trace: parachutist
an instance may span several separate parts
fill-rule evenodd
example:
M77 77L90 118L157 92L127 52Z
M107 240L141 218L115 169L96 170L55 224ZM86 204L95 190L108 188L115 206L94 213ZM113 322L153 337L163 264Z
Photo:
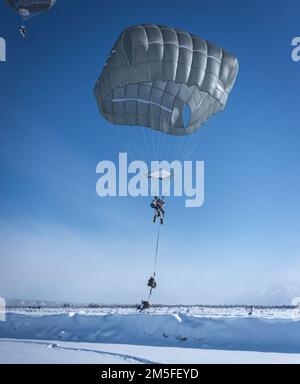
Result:
M141 303L141 304L138 308L140 312L144 312L143 311L150 308L150 303L151 302L147 301L142 300Z
M147 286L151 288L152 289L156 289L157 287L157 283L154 277L151 276L149 280L148 281Z
M164 218L165 212L163 206L164 208L165 202L164 197L160 198L159 199L156 195L155 197L151 203L151 208L153 208L155 210L154 215L153 222L156 223L156 219L159 218L160 218L160 224L162 225L164 222Z
M248 315L251 316L254 314L254 306L251 306L249 310Z
M27 43L28 41L28 33L26 28L23 24L22 26L20 26L19 30L22 37Z
M6 0L10 7L20 16L22 20L26 20L34 16L47 11L54 6L57 0ZM22 26L20 29L21 34L21 28L26 28ZM23 36L25 40L27 39Z

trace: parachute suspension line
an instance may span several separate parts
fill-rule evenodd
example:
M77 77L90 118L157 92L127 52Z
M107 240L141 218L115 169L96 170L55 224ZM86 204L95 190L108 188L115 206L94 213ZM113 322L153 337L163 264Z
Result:
M149 152L149 142L147 146L147 141L146 137L145 128L143 127L138 127L142 129L139 130L143 133L139 136L140 138L140 145L142 149L143 153L143 157L140 158L140 160L142 160L147 164L148 164Z
M113 127L110 131L110 132L114 139L113 142L118 142L118 140L121 144L120 149L123 153L125 151L129 152L128 151L126 140L124 140L124 132L122 127ZM121 137L121 141L120 139ZM119 148L118 149L119 151Z
M137 138L137 135L135 127L131 127L127 126L121 129L121 131L125 140L123 141L125 145L124 146L127 151L131 152L132 156L130 156L132 161L133 160L137 160L142 158L140 157L143 157L143 151L139 142Z
M146 132L146 128L142 127L138 127L142 130L142 135L139 135L137 130L135 131L136 137L136 139L139 144L141 151L141 156L139 160L142 160L148 164L149 154L149 143L147 143Z
M120 141L120 136L121 138L121 146L120 150L127 153L131 161L135 160L135 158L137 154L136 149L129 139L125 127L113 127L110 131L116 140L116 142Z
M158 159L159 153L159 143L160 137L159 132L153 132L149 132L149 134L151 133L151 137L152 147L153 149L152 156L151 160L160 160Z
M131 161L134 161L136 157L136 151L132 145L124 139L126 138L124 137L123 136L122 145L122 151L127 153L127 154Z
M140 138L138 134L137 133L137 128L132 126L130 128L129 126L127 132L128 136L128 140L134 141L134 146L137 150L137 153L136 160L140 160L144 158L145 156L145 152L143 149L142 143L140 142ZM133 133L130 135L131 131Z
M208 121L205 125L192 135L188 137L187 138L187 142L186 140L184 151L182 151L182 160L190 160L190 159L194 153L198 148L202 142L203 142L215 121L219 116L218 114L217 114Z
M195 141L195 137L196 135L188 135L187 138L184 143L183 149L181 150L182 154L185 154L185 156L188 152L189 147L191 144L192 146ZM204 95L206 96L203 96L200 102L197 106L197 109L199 109L202 105L208 96L208 94ZM187 104L188 104L194 94L196 88L194 88L194 90L192 94L187 102ZM202 131L201 127L196 133L197 135L199 131L201 132Z
M135 129L134 130L135 139L137 144L140 149L140 157L135 160L141 160L147 163L148 161L148 149L146 144L145 129L143 126L139 126L137 127L131 127ZM140 94L141 84L137 84L137 92L138 96ZM137 99L136 102L136 110L138 110L138 103L139 99ZM142 135L139 135L139 132L141 129Z
M145 148L145 160L148 167L151 161L151 149L150 142L149 138L147 141L147 136L148 132L146 132L146 128L144 127L142 127L143 139L144 140L143 144L143 148Z
M189 141L193 135L188 135L187 137L183 137L179 142L177 145L176 151L178 158L180 155L180 154L185 152L186 147L189 142ZM196 88L195 86L190 96L185 105L188 106L189 106L189 104L194 95ZM184 110L182 114L182 119L184 119ZM190 120L191 120L192 116L190 113L189 119ZM199 105L199 106L202 104L203 100L202 100ZM184 158L182 155L181 160L184 160ZM189 125L190 121L188 123Z
M153 137L153 133L148 130L147 128L143 127L143 134L144 142L144 146L147 151L147 164L150 170L151 163L152 159L153 161L155 157L155 149Z
M137 133L137 128L132 126L126 126L124 127L117 127L120 129L113 129L111 130L119 141L121 136L121 140L122 144L121 146L123 151L127 152L128 156L131 161L140 160L145 160L145 152L146 148L141 141L141 137Z
M196 133L196 138L195 142L191 145L187 154L187 160L189 160L200 145L205 139L211 129L211 127L215 124L216 120L220 117L220 114L217 114L211 118L205 125L204 127L197 132Z
M160 154L161 138L162 134L159 130L158 134L159 138L158 136L158 146L156 156L158 161L159 159L160 161Z
M125 137L125 143L127 144L128 148L130 148L133 155L134 160L135 159L139 157L139 148L136 142L135 129L136 128L127 126L123 128L122 127L122 132Z
M187 160L191 160L190 159L194 153L198 148L202 142L203 142L207 135L210 129L211 124L211 120L203 129L201 133L199 133L200 138L196 138L197 142L195 143L193 143L189 146L186 157Z
M207 124L206 124L195 133L193 138L188 137L190 138L189 139L187 143L183 154L185 160L189 160L195 151L202 142L206 136L210 128L211 122L210 120Z

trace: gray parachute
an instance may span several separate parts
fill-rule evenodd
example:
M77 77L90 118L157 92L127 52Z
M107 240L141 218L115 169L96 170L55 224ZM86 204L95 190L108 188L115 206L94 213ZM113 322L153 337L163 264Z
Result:
M52 7L53 7L57 0L6 0L9 5L16 11L23 20L25 20L40 13L44 12L48 10Z
M211 117L224 109L229 95L233 87L238 71L238 62L236 58L217 46L198 37L184 31L164 26L152 25L139 25L129 27L121 33L112 50L96 84L94 92L101 114L110 122L118 125L143 126L177 136L190 134L197 130ZM185 116L187 109L189 117L185 123Z

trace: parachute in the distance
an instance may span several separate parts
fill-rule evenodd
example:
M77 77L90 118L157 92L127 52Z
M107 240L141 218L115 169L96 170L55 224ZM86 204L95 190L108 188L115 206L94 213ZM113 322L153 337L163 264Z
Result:
M142 126L158 130L171 135L181 136L190 134L196 131L211 117L224 109L229 95L233 87L238 71L238 62L236 58L221 48L211 43L184 31L164 26L152 25L139 25L129 27L121 33L112 50L95 87L94 93L101 113L109 122L120 125Z
M53 7L57 0L6 0L9 5L16 11L23 20L25 20L36 15L49 10L52 6Z

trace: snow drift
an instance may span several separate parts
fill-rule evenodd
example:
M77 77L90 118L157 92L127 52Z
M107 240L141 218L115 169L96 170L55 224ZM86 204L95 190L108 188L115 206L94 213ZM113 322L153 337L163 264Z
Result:
M8 313L6 322L0 323L0 338L43 340L57 340L66 341L141 345L156 346L170 346L213 349L293 353L300 353L300 320L284 319L271 319L235 317L217 318L200 317L183 314L140 314L118 315L114 314L102 315L68 314L35 316L31 315L12 313Z

